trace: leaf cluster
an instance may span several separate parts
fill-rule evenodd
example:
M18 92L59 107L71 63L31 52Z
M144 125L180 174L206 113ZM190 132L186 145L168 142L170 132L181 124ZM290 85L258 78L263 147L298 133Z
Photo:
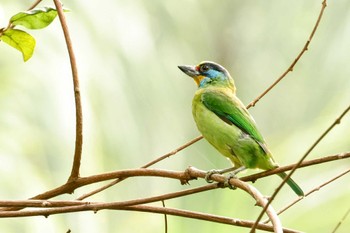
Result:
M10 18L8 26L0 29L0 40L4 42L14 48L18 50L22 53L23 59L24 61L28 61L32 56L35 48L36 42L33 36L23 30L15 29L16 26L21 26L33 30L42 29L46 27L51 24L57 15L57 10L53 8L49 7L42 7L27 11L23 11L18 13L14 15Z

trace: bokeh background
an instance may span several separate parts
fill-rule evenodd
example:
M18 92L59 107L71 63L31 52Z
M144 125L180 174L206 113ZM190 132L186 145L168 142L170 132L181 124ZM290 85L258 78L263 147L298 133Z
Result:
M84 143L81 176L116 170L138 167L172 150L199 135L191 115L191 100L196 87L193 81L178 70L177 65L198 63L203 60L214 60L226 67L234 77L241 100L247 105L285 71L303 47L315 23L321 8L321 0L313 1L262 1L207 1L165 1L161 0L141 1L110 1L64 1L64 6L72 11L66 14L77 58L80 77L84 119ZM57 19L47 29L29 32L38 40L34 56L24 64L20 52L0 42L0 199L25 199L64 183L70 172L74 147L75 119L72 83L69 61L61 28ZM329 1L319 28L309 48L292 72L254 107L250 109L277 161L283 165L296 162L319 136L350 103L350 2L345 0ZM69 229L74 232L164 232L163 215L118 211L101 211L96 214L90 212L28 218L0 219L1 232L65 232ZM350 206L349 174L310 196L282 215L283 226L307 232L331 232ZM260 212L260 208L254 206L253 200L244 193L225 189L208 192L166 202L167 206L244 219L255 219ZM185 189L177 181L157 178L138 178L128 180L106 191L87 199L93 201L117 201L160 194ZM165 169L182 170L191 165L204 170L226 167L230 164L205 141L201 141L153 167ZM301 169L293 177L306 192L349 168L349 159ZM350 151L350 116L346 117L312 152L309 159ZM247 232L247 229L190 219L169 216L169 232L191 232L195 228L197 232ZM31 5L31 1L2 0L0 7L0 27L6 27L9 17ZM265 195L270 195L280 180L276 177L269 177L253 184ZM297 198L289 188L284 188L273 204L277 210ZM77 190L73 195L62 196L57 199L72 199L101 185L97 184ZM350 228L349 216L337 232L347 232ZM192 181L189 188L205 184L203 180ZM53 2L45 1L41 6L53 6Z

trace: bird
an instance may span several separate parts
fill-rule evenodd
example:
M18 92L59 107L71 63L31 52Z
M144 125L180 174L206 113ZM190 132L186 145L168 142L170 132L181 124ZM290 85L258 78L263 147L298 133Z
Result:
M233 79L227 70L222 66L214 62L208 61L204 61L196 65L182 65L178 66L179 69L194 80L198 87L192 101L192 114L198 129L206 140L218 151L233 163L236 173L246 169L257 169L268 170L276 168L279 166L275 161L268 147L253 118L241 101L236 95L236 87ZM303 190L298 185L295 181L289 178L286 182L298 196L304 196ZM288 175L284 172L276 174L283 179Z

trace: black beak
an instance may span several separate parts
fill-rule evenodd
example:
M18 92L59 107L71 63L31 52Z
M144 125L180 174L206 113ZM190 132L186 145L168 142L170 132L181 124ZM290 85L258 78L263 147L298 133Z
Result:
M186 65L181 65L183 66L178 66L178 68L186 74L191 77L195 77L201 74L196 70L196 66Z

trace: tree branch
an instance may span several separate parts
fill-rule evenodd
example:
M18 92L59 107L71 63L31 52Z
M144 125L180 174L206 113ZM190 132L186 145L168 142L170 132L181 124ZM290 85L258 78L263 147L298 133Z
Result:
M215 215L191 211L165 207L161 207L142 205L124 206L116 205L116 203L105 203L89 202L85 202L78 205L73 202L71 206L61 207L57 207L49 208L46 206L42 206L48 208L36 210L10 211L0 211L0 218L15 217L44 216L47 216L55 214L68 213L86 211L92 211L96 212L100 210L106 209L117 210L126 210L146 212L164 214L184 217L214 222L250 228L254 223L253 221L242 220L238 219ZM263 224L258 224L257 229L268 231L273 231L273 227L269 225ZM289 229L283 228L283 232L292 233L297 233L298 231L293 230ZM54 206L56 201L51 202Z
M288 165L279 167L275 169L269 170L262 172L250 175L240 178L243 181L250 181L255 182L257 179L284 172L291 170L298 164L296 163ZM346 152L342 153L329 156L327 156L316 159L305 161L304 161L297 167L300 168L315 165L324 163L337 160L350 158L350 152Z
M341 225L345 220L350 213L350 207L346 212L342 218L337 224L335 228L333 229L332 233L335 233Z
M269 87L260 95L250 103L248 104L247 108L254 106L255 106L256 103L263 97L273 88L285 77L288 73L293 71L294 67L303 55L308 49L309 45L311 42L318 27L320 22L323 15L324 10L327 5L326 2L326 0L324 0L322 4L322 7L315 25L308 39L304 45L301 51L292 63L282 75Z
M278 214L279 215L288 209L292 206L294 205L306 197L317 191L318 191L325 186L331 183L345 175L350 172L350 169L347 170L329 180L307 192L304 197L300 197L298 198L294 201L285 207L281 209L281 210L277 212Z
M311 152L326 135L338 124L340 124L341 120L347 113L350 109L350 104L343 112L334 122L331 126L328 127L325 131L314 143L302 157L294 167L288 174L281 183L276 189L270 198L268 202L268 205L272 202L282 188L285 183L302 163ZM265 207L259 216L256 221L256 223L260 221L266 208ZM254 232L254 228L252 228L252 232Z
M75 190L81 187L92 184L100 182L118 178L122 179L130 177L139 176L152 176L170 178L180 180L184 184L193 179L200 178L204 178L207 172L196 169L196 173L188 173L188 169L183 172L177 171L173 171L158 169L148 169L140 168L138 169L132 169L116 171L95 175L84 177L79 178L73 182L67 183L58 187L30 198L32 200L44 200L52 198ZM246 182L249 181L254 182L258 179L285 171L291 170L296 164L291 164L293 165L284 166L271 170L258 173L252 175L246 176L239 178L241 180ZM343 153L316 159L302 162L299 167L304 167L324 163L342 159L350 158L350 152ZM0 211L18 210L22 208L14 207L12 208L0 208ZM215 174L211 176L215 178Z
M142 166L141 168L147 168L155 164L160 161L164 160L164 159L169 157L175 154L193 144L198 141L202 138L202 136L198 136L200 137L195 138L174 150L161 156L154 160ZM76 199L78 200L82 200L86 198L96 194L111 187L120 182L124 180L124 179L119 178L103 186L81 196Z
M83 120L81 99L80 92L78 72L77 67L76 60L68 28L67 24L62 7L61 3L57 0L53 0L58 13L59 18L64 35L65 39L70 60L71 67L73 80L74 94L75 101L76 119L76 128L75 149L73 163L70 176L67 182L71 182L75 180L79 177L80 166L82 153L83 135Z
M196 218L209 221L220 222L230 219L230 223L233 225L251 227L254 222L237 220L230 218L182 210L167 208L163 208L139 205L169 199L176 197L193 194L197 192L205 191L219 187L218 183L201 187L191 190L187 190L149 198L144 198L127 201L106 203L96 202L66 201L45 201L37 200L15 201L0 201L0 206L34 207L43 208L38 210L8 211L0 211L0 217L17 217L40 216L40 215L47 216L54 214L67 213L82 211L87 211L91 210L95 212L105 209L130 210L143 211L145 207L155 213L169 214L192 218ZM250 194L257 202L258 206L264 206L267 202L266 200L258 190L244 182L237 179L231 179L230 183ZM271 206L268 209L267 213L273 224L275 232L282 232L282 226L276 213ZM190 168L185 172L188 172L190 176L202 172L194 168ZM219 182L223 182L226 178L222 175L215 175L214 179ZM267 226L260 225L259 229L262 229ZM271 226L267 228L271 230Z

